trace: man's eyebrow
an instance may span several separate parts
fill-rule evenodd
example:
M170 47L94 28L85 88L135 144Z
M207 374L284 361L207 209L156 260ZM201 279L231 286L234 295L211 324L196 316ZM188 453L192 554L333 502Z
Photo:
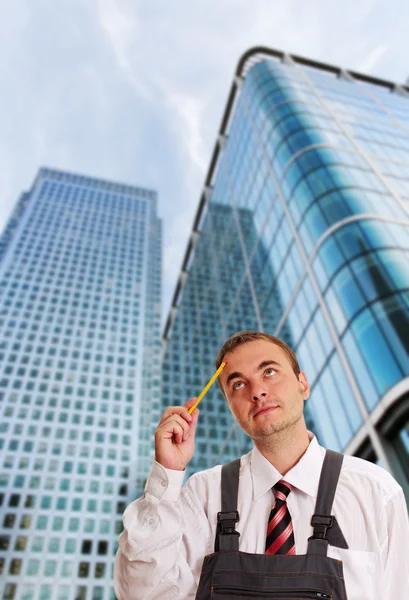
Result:
M244 376L239 372L232 372L228 377L226 381L226 384L228 384L231 380L242 377Z
M256 368L255 371L259 371L266 367L272 365L279 366L281 365L277 362L273 360L264 360L266 361L262 361ZM226 384L226 385L232 380L237 378L244 377L242 373L235 371L237 372L233 372L227 377Z
M261 362L256 369L256 371L258 371L270 365L280 366L280 363L276 362L278 361L270 360L266 360L262 362Z

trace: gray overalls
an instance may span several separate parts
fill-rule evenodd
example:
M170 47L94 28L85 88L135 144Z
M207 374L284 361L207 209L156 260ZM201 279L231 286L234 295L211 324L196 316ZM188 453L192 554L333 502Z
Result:
M342 561L327 557L328 544L343 548L349 548L335 517L330 515L343 459L343 455L327 449L321 473L315 511L311 521L314 531L308 542L307 555L268 555L239 552L239 534L235 529L235 525L239 520L237 505L239 480L240 458L222 467L221 484L221 511L217 515L218 521L214 553L205 557L195 600L243 600L254 599L297 600L301 599L326 600L346 600L346 591L344 582Z

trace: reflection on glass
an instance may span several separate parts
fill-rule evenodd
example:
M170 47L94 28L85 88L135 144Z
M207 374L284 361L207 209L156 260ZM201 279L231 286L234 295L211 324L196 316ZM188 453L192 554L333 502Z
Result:
M353 276L350 268L347 266L340 271L334 279L333 284L334 290L336 295L343 307L347 318L350 319L363 307L365 303L364 298L360 290L357 282Z
M380 397L385 393L388 388L401 379L402 373L391 350L390 346L383 335L373 315L372 311L368 308L357 317L352 324L352 330L357 344L367 365L371 372L372 378L377 388L378 393Z
M372 410L379 400L379 394L375 387L373 379L356 342L351 332L347 330L342 339L342 344L344 348L347 359L352 370L366 404L368 410Z
M322 386L320 382L311 389L311 394L310 399L306 402L311 404L313 413L317 415L317 423L319 424L317 430L314 430L318 437L318 441L327 448L339 451L342 449L342 445L339 440L337 431L330 416L330 409L328 404L327 393Z
M409 417L392 439L392 443L395 449L400 462L409 482Z

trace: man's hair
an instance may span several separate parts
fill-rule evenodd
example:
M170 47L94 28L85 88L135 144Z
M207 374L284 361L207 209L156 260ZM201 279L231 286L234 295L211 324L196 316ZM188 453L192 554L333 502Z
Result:
M227 340L223 345L216 359L216 369L218 369L222 362L224 357L227 353L232 351L237 347L245 343L260 340L264 340L272 343L281 348L285 353L297 378L301 370L296 355L290 346L280 339L267 333L247 330L236 333L229 338ZM218 379L219 386L223 392L220 382L220 379Z

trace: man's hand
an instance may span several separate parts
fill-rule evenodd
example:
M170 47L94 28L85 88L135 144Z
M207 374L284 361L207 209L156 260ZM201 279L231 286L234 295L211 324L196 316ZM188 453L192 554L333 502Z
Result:
M179 470L183 471L193 456L195 447L194 440L199 411L196 407L191 416L187 410L196 403L196 398L192 398L186 402L183 406L168 407L164 412L158 426L155 431L155 460L160 463L163 467L174 470Z

